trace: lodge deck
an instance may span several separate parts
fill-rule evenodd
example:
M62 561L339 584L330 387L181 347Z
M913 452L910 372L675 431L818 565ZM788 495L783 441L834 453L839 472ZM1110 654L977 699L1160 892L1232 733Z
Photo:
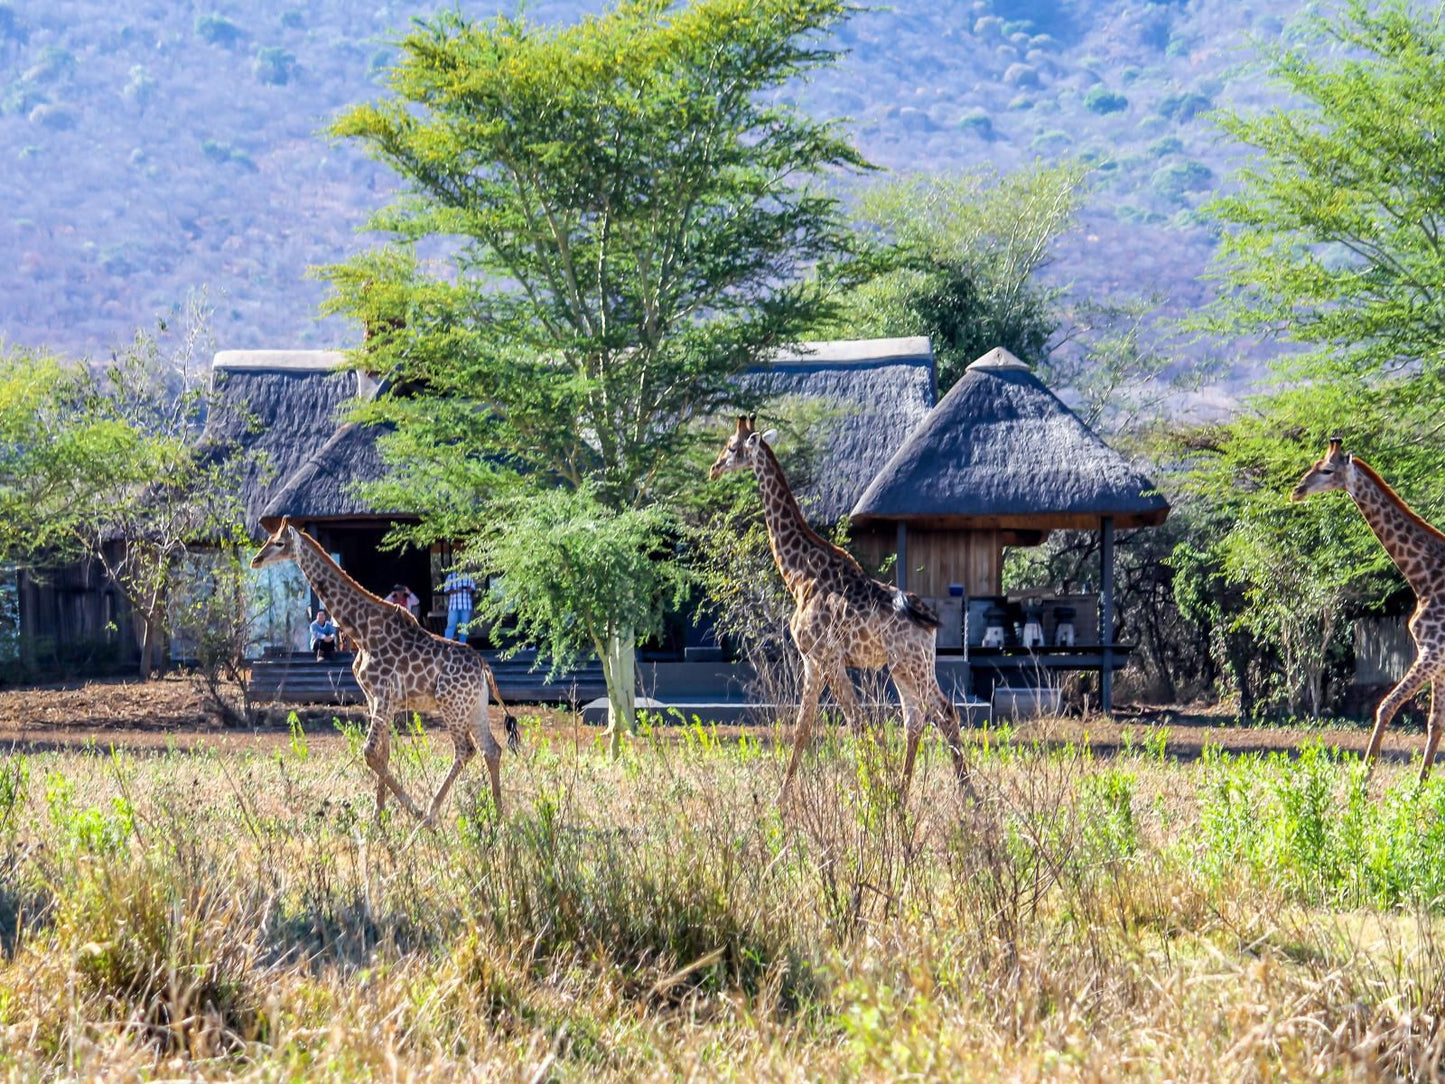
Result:
M656 712L668 723L791 720L797 704L758 702L748 694L749 671L745 665L721 662L643 661L637 664L640 708ZM500 694L508 704L540 703L566 706L579 713L586 724L606 722L605 682L597 659L549 679L546 666L537 667L535 652L524 652L506 660L494 652L483 652L496 676ZM342 652L319 664L309 652L267 655L253 664L250 691L253 702L352 704L363 700L350 669L353 655ZM953 698L966 725L979 723L991 713L990 704L968 696L968 662L961 657L942 657L937 661L940 683ZM893 700L891 685L884 695Z

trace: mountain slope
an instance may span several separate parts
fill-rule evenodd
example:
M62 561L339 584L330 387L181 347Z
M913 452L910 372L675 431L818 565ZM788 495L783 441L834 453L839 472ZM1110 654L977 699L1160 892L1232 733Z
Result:
M329 144L317 132L345 104L377 96L394 37L434 6L400 1L256 0L244 4L151 0L0 0L0 253L0 341L99 353L203 285L216 307L215 336L224 347L301 346L350 342L350 328L314 317L323 289L305 270L375 242L354 232L395 182L386 171L348 147ZM1097 166L1084 228L1067 241L1054 273L1095 294L1165 292L1174 308L1196 304L1212 241L1192 209L1229 171L1237 151L1221 141L1203 114L1217 103L1269 103L1271 93L1248 66L1247 35L1278 41L1301 5L1293 0L1200 0L1142 3L1123 0L914 0L857 16L839 35L849 54L838 67L792 93L817 115L851 117L859 144L876 163L897 170L1019 166L1039 156L1079 155ZM536 20L573 19L601 3L557 0L528 7ZM497 10L495 2L460 5L477 18Z

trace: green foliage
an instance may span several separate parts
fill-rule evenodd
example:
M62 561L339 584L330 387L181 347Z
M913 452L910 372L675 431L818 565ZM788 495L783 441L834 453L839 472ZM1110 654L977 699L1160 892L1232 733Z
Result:
M1156 194L1166 198L1176 199L1181 197L1187 192L1207 190L1212 186L1214 179L1212 171L1201 163L1190 160L1170 162L1156 170L1151 179L1151 185Z
M1067 162L1002 176L986 173L920 176L884 183L863 193L858 212L863 227L877 236L883 246L876 273L841 297L841 314L816 329L819 336L853 337L931 335L938 367L940 395L953 385L969 362L999 344L1026 361L1039 362L1058 323L1054 307L1062 291L1041 284L1036 276L1048 263L1055 240L1071 226L1080 201L1085 167Z
M475 535L460 559L473 567L504 569L504 574L479 598L474 622L491 621L495 632L504 628L521 641L543 644L554 668L564 668L589 651L604 656L609 639L620 629L631 629L636 639L645 639L659 631L664 604L676 605L684 584L681 566L670 557L671 522L659 506L617 511L604 504L589 486L575 491L560 488L518 495L494 505L499 515L497 528Z
M194 23L194 30L197 36L209 44L231 47L239 44L246 36L244 30L232 20L222 15L211 13L196 16Z
M973 134L981 138L989 140L995 138L995 129L991 118L988 113L981 109L976 108L967 111L961 116L958 122L959 129Z
M1271 54L1270 71L1304 102L1301 107L1255 115L1224 113L1219 122L1229 134L1256 149L1256 163L1239 172L1237 190L1206 207L1228 227L1219 248L1218 272L1226 288L1195 326L1216 334L1268 334L1299 347L1274 363L1279 384L1248 402L1235 420L1187 434L1176 449L1190 466L1184 485L1203 501L1211 542L1185 557L1201 574L1196 601L1213 598L1216 641L1245 634L1279 656L1279 704L1317 712L1323 707L1322 672L1344 622L1401 594L1402 581L1348 499L1338 494L1290 505L1284 496L1333 435L1344 438L1347 449L1367 460L1427 519L1445 512L1438 416L1442 395L1439 281L1445 280L1445 261L1436 242L1445 214L1440 186L1429 178L1440 151L1432 131L1444 120L1445 26L1403 4L1350 4L1318 28L1343 49L1328 54L1285 46ZM1220 585L1240 592L1229 606ZM1234 648L1235 669L1246 654Z
M1378 801L1367 794L1362 764L1319 744L1304 747L1297 759L1281 754L1231 757L1216 750L1205 753L1199 844L1190 861L1211 879L1248 877L1272 884L1296 901L1334 906L1421 907L1438 910L1445 906L1445 874L1437 859L1445 840L1445 782L1435 777L1422 786L1412 778L1396 781Z
M141 484L166 468L179 451L172 442L151 439L119 412L87 370L46 355L21 351L0 355L0 565L30 562L37 558L75 552L83 525L106 510L118 490Z
M1128 98L1124 95L1116 92L1112 92L1101 86L1094 86L1084 96L1084 107L1097 114L1104 115L1123 111L1128 108Z
M358 316L369 328L363 364L390 376L401 393L382 397L366 417L396 427L383 449L392 473L377 494L401 494L425 515L417 537L479 538L472 552L485 570L507 573L506 596L526 631L548 640L562 657L603 639L607 629L651 629L664 583L645 567L678 489L695 483L696 417L708 415L730 394L727 378L800 334L827 306L822 288L802 273L845 254L850 240L823 177L864 164L834 125L812 120L773 97L777 89L834 59L822 36L849 13L842 0L708 0L685 7L630 2L572 27L542 27L506 16L481 24L450 13L420 24L403 40L386 99L349 110L333 124L333 134L358 141L407 179L410 193L373 219L396 243L324 272L338 291L331 308ZM566 534L567 568L532 560L506 537L540 541L569 506L599 533ZM440 273L416 260L411 244L434 236L460 240L451 273ZM517 484L537 495L513 497Z
M1180 123L1186 123L1198 115L1213 108L1213 102L1208 96L1197 92L1190 91L1170 94L1161 99L1155 109L1159 115Z
M1215 202L1211 210L1229 226L1219 248L1219 272L1230 290L1213 309L1212 328L1268 334L1318 349L1302 357L1300 375L1336 374L1353 378L1439 364L1443 351L1441 282L1445 280L1445 258L1438 241L1445 222L1445 190L1434 180L1445 162L1437 135L1445 121L1445 28L1438 19L1399 1L1373 5L1354 0L1320 28L1339 48L1322 56L1318 49L1283 48L1273 54L1269 72L1306 103L1303 107L1257 115L1225 113L1219 122L1227 133L1254 149L1259 164L1241 171L1238 192Z
M252 71L259 82L269 85L281 86L288 83L296 68L296 56L291 52L281 47L264 47L259 49L252 63Z

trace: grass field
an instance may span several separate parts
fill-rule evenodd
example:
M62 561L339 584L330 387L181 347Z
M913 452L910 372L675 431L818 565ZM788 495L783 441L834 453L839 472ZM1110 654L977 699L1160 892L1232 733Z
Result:
M440 830L416 834L403 818L373 824L371 779L359 755L360 730L343 722L343 735L301 732L263 747L0 753L0 1069L6 1079L958 1080L1432 1079L1445 1061L1440 1015L1445 1008L1445 781L1417 787L1411 767L1387 765L1365 786L1357 762L1312 745L1296 757L1215 753L1181 764L1167 755L1160 731L1129 732L1113 757L991 733L973 753L981 801L971 806L954 795L942 752L930 738L907 807L896 800L901 741L820 740L787 817L774 807L784 755L770 743L696 728L662 741L643 736L615 763L594 746L531 727L526 752L503 761L506 815L498 819L470 770ZM445 738L402 737L393 760L413 794L435 785L451 756Z

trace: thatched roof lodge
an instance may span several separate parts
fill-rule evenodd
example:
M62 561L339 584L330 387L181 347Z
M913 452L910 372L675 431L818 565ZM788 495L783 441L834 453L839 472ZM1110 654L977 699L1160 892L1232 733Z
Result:
M854 525L888 521L928 527L1043 531L1066 528L1096 529L1100 516L1112 516L1118 528L1159 525L1167 516L1170 507L1151 482L1093 432L1018 359L1000 347L971 363L961 378L875 475L851 511Z
M781 400L818 404L817 460L797 495L807 515L822 528L848 517L856 547L867 562L881 567L894 554L897 580L930 600L946 616L939 646L985 660L991 651L979 644L990 605L1018 605L1002 598L1002 556L1006 546L1037 545L1054 529L1100 530L1106 553L1099 596L1054 600L1074 608L1077 637L1093 654L1060 646L1048 664L1111 668L1122 663L1112 648L1111 582L1113 529L1156 525L1168 515L1169 505L1150 482L1097 436L1019 360L1000 348L978 358L940 402L930 342L916 337L803 344L739 378L739 407L781 410ZM379 591L405 581L430 604L429 590L451 558L447 552L384 554L377 547L387 525L407 513L369 508L356 495L356 483L379 477L382 467L373 430L345 422L344 404L378 394L376 382L341 365L345 356L334 352L227 351L213 363L221 402L212 434L265 452L273 472L247 480L248 519L269 528L287 514L317 534L363 582ZM1018 643L998 649L996 664L1006 669ZM1051 651L1059 622L1052 615L1044 621Z
M938 644L968 651L979 665L991 657L996 670L1048 667L1100 669L1102 705L1111 704L1112 671L1127 659L1127 650L1116 647L1113 614L1113 530L1162 524L1170 507L1156 487L1094 433L1015 356L998 347L976 360L872 479L850 512L856 546L876 560L896 553L897 583L928 598L946 619ZM1041 645L1033 643L1026 629L1021 639L1006 627L1029 619L1015 599L1010 616L1001 585L1004 548L1037 545L1057 529L1098 530L1101 536L1100 595L1049 599L1043 591L1031 592ZM990 620L1019 653L1011 653L1008 646L985 646ZM1061 623L1071 627L1067 638L1059 633Z
M215 401L203 439L227 450L245 450L242 487L247 525L256 530L271 529L283 514L310 521L372 519L385 516L368 507L355 496L354 483L379 477L382 466L373 430L343 422L343 407L356 400L371 400L378 392L378 383L364 373L344 368L345 354L338 351L231 350L216 353L211 367Z
M893 559L897 581L929 599L946 618L939 649L978 674L1047 665L1101 670L1107 705L1108 675L1125 657L1114 644L1111 608L1113 530L1162 523L1170 508L1152 484L1102 441L1022 363L1000 348L984 356L939 401L933 355L926 337L805 344L738 378L738 408L813 418L814 462L796 492L805 514L824 530L847 517L859 556L877 568ZM257 535L287 516L314 534L366 586L383 594L396 582L406 583L422 598L424 619L445 605L431 593L452 561L448 547L384 552L379 545L392 523L410 518L411 510L371 508L359 495L358 485L383 474L376 429L349 423L346 407L379 394L377 381L347 366L338 351L221 351L212 362L216 402L203 439L219 447L246 451L242 487L248 524ZM1020 643L1010 624L1002 646L982 643L986 624L1007 606L1011 621L1023 619L1018 600L1003 598L1001 574L1005 547L1039 544L1050 531L1065 528L1099 530L1104 554L1098 594L1044 600L1043 645ZM300 584L274 585L272 608L285 614L279 644L295 639L297 619L310 608ZM1072 608L1078 645L1061 644L1063 615ZM21 600L33 616L50 613L34 590ZM47 628L89 627L54 616L42 622Z

